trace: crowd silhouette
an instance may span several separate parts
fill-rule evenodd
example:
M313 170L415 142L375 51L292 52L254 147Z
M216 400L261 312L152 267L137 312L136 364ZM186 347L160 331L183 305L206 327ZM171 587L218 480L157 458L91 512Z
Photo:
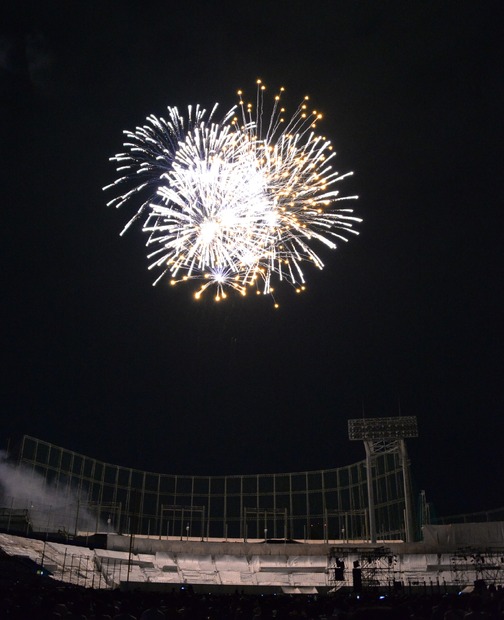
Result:
M238 591L228 594L194 592L190 587L173 589L168 592L101 590L72 586L44 577L1 582L0 618L16 620L115 620L291 620L301 618L308 620L386 620L446 620L486 618L491 620L504 618L504 592L501 587L480 587L468 594L442 592L394 593L365 592L359 595L352 592L321 595L249 594Z

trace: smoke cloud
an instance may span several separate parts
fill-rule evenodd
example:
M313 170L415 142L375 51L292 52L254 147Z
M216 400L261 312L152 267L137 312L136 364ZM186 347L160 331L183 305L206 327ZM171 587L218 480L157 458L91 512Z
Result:
M15 465L7 461L7 454L0 452L0 504L4 510L26 510L32 531L43 532L61 532L73 534L80 532L94 532L98 530L104 531L104 526L100 522L98 512L94 515L88 506L87 499L79 497L76 490L66 486L60 489L51 486L43 476L23 465Z

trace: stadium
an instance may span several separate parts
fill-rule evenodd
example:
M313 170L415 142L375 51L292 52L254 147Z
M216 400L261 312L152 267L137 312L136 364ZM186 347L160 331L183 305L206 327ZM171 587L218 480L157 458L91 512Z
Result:
M32 563L34 569L60 581L90 588L164 590L190 587L193 591L212 592L240 591L260 593L313 594L339 591L388 590L439 588L459 590L483 582L499 588L504 582L504 524L486 513L486 522L432 524L424 493L419 511L412 494L406 440L418 436L415 417L349 419L349 439L364 442L366 460L333 469L287 473L216 476L187 476L141 471L106 463L26 435L2 464L2 497L0 513L0 545L5 556Z

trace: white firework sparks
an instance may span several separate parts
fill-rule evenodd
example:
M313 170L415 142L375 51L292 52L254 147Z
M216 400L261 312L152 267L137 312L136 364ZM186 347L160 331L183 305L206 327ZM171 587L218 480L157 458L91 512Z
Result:
M187 117L181 116L176 108L168 108L169 118L148 117L149 124L127 133L126 151L112 158L118 165L119 179L107 188L125 185L133 187L107 203L118 207L139 195L146 197L123 232L140 216L144 217L143 230L148 233L150 268L160 268L161 273L154 283L168 275L172 284L189 280L202 280L196 299L209 287L216 289L215 300L224 299L231 288L245 295L252 285L258 293L272 294L274 278L289 282L299 292L305 288L304 263L308 262L321 269L324 264L311 245L316 241L335 249L337 240L346 240L346 233L358 234L351 226L360 219L352 216L352 210L335 208L336 201L352 199L357 196L340 197L333 185L352 173L340 175L331 168L333 155L331 143L313 131L322 115L315 111L307 112L307 97L288 122L284 121L284 109L277 94L267 125L263 121L263 84L258 81L256 106L244 103L242 93L238 91L240 115L231 109L220 122L213 121L217 104L208 116L199 106L188 108Z

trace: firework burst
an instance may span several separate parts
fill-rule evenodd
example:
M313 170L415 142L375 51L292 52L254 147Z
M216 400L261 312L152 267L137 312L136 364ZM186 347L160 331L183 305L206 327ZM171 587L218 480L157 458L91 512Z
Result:
M217 104L209 114L200 107L189 107L186 115L181 115L177 108L168 108L168 119L149 116L145 125L127 133L126 151L113 157L121 177L105 188L127 188L107 204L118 207L136 198L141 204L123 230L123 234L136 219L141 218L143 231L148 234L150 268L161 269L155 283L167 275L172 284L189 280L200 280L200 286L195 295L198 299L207 288L214 288L216 301L225 298L229 289L245 295L252 285L258 293L272 294L274 281L288 281L299 293L305 286L304 264L310 263L321 269L325 265L312 246L320 243L335 249L337 240L347 240L347 233L359 234L351 227L361 219L353 217L351 209L336 208L335 203L355 196L340 197L334 185L352 173L341 175L332 169L333 150L330 141L314 132L322 114L309 110L307 97L287 122L281 102L282 89L274 100L272 112L264 123L264 85L258 80L255 105L244 102L242 91L238 91L239 105L227 112L220 121L214 121Z

